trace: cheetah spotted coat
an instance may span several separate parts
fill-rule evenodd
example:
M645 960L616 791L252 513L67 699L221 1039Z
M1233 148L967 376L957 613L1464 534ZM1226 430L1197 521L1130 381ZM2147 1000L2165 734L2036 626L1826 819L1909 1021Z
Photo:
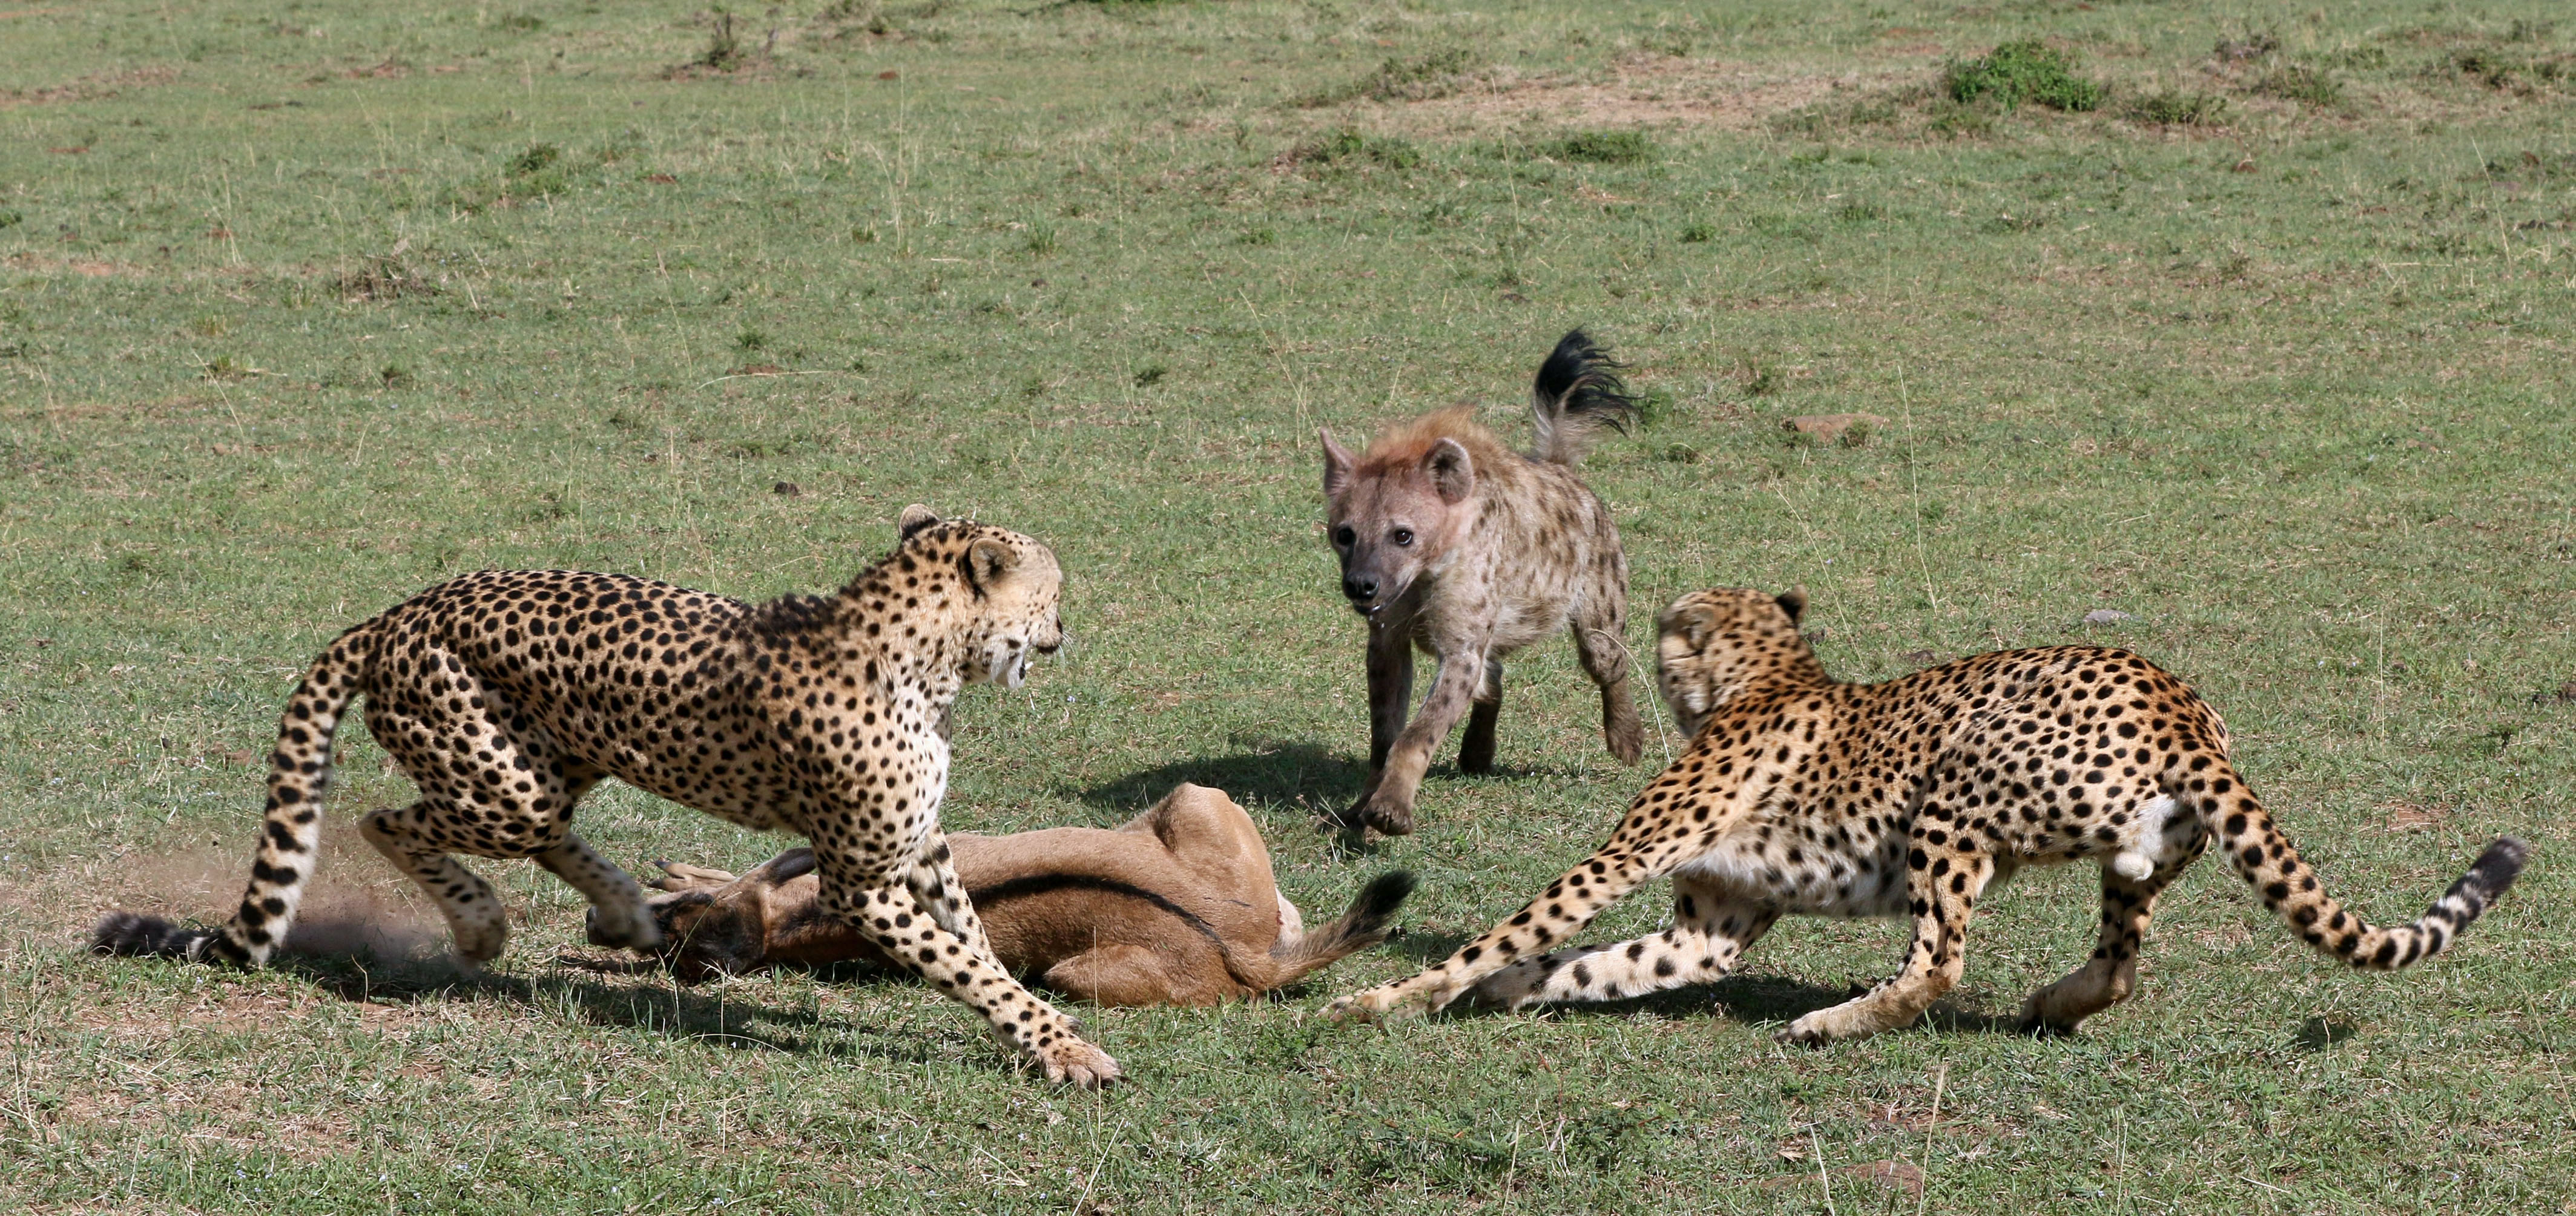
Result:
M464 961L497 958L508 933L495 892L451 855L533 859L587 896L594 943L650 948L659 936L638 884L570 831L581 796L607 776L750 828L791 830L810 839L820 867L822 904L946 993L974 1007L1053 1079L1102 1084L1119 1075L1114 1060L1079 1038L1071 1020L1028 992L998 964L956 878L937 817L949 769L946 717L964 682L1020 683L1031 651L1050 653L1060 644L1058 563L1043 545L1008 530L937 518L918 506L903 513L897 550L833 595L747 603L633 577L552 571L474 573L434 587L341 635L314 664L287 704L272 765L266 821L247 892L229 924L199 932L121 913L100 925L99 948L263 965L285 936L312 868L335 727L353 699L364 697L367 727L418 787L420 801L364 816L363 835L438 902Z
M1718 978L1783 914L1911 917L1915 931L1901 971L1862 996L1794 1020L1781 1038L1811 1045L1906 1026L1960 978L1972 910L1984 891L2022 866L2092 859L2102 864L2102 926L2092 960L2024 1003L2025 1029L2061 1032L2131 994L2138 950L2157 894L2212 843L2304 941L2359 968L2400 969L2439 952L2511 884L2525 857L2521 841L2501 838L2414 924L2380 928L2355 917L2326 892L2233 769L2221 719L2180 681L2132 653L2081 645L1980 655L1878 685L1841 684L1828 678L1795 626L1804 598L1722 589L1681 598L1660 618L1659 679L1677 717L1695 736L1687 752L1639 795L1609 842L1510 918L1419 975L1339 1000L1332 1011L1345 1019L1438 1010L1462 995L1513 1008L1539 1001L1605 1001ZM1675 879L1675 923L1660 934L1607 946L1559 948L1611 902L1665 874Z

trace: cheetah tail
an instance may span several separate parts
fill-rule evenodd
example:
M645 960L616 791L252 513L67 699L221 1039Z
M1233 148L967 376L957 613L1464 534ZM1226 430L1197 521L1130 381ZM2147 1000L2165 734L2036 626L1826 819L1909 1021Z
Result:
M2234 868L2309 945L2361 969L2398 970L2440 953L2510 887L2526 862L2529 846L2517 837L2501 837L2488 846L2465 873L2416 922L2394 926L2374 926L2345 910L2323 887L2317 875L2233 773L2221 765L2220 777L2206 781L2210 790L2184 795L2196 799L2201 819Z
M1532 457L1566 466L1577 465L1600 428L1625 431L1628 423L1640 413L1637 401L1628 392L1618 373L1621 365L1580 328L1565 335L1539 369L1533 381L1531 406L1537 440Z
M313 866L320 832L320 804L330 776L332 745L337 723L357 690L368 657L351 630L317 659L288 701L271 761L265 819L246 892L231 922L218 929L184 928L162 919L128 912L110 912L93 931L91 946L98 953L171 957L261 967L288 933Z
M1271 984L1280 987L1351 954L1382 942L1389 934L1394 915L1415 888L1416 878L1408 871L1392 871L1370 881L1342 916L1292 941L1283 938L1273 949L1272 958L1278 970Z

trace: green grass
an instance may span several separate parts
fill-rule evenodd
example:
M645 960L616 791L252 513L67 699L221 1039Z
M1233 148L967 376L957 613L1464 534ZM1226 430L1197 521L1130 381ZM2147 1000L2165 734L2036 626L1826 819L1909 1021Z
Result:
M707 11L671 4L106 3L0 12L0 862L17 874L0 940L0 1202L37 1211L1055 1210L2564 1212L2576 1178L2568 1061L2576 1044L2576 700L2576 410L2568 379L2576 268L2570 26L2541 4L2330 6L2252 36L2224 6L1815 4L867 3ZM294 674L339 629L439 578L487 566L604 567L750 597L831 587L889 542L895 511L916 499L1030 531L1063 557L1073 644L1022 690L962 702L949 823L982 830L1118 821L1183 778L1229 788L1270 834L1285 889L1314 916L1397 864L1423 875L1405 936L1278 1003L1213 1011L1084 1011L1138 1083L1099 1097L1019 1077L968 1013L911 984L789 974L694 990L582 969L576 897L527 865L485 865L523 919L512 952L478 985L430 961L311 960L256 976L78 956L79 932L111 904L202 915L225 905L249 858L261 752ZM1497 779L1433 773L1418 835L1355 856L1311 823L1356 794L1366 742L1358 623L1337 605L1318 521L1316 425L1350 436L1464 398L1512 434L1533 361L1577 322L1613 343L1657 414L1586 466L1625 530L1638 621L1684 589L1805 583L1832 670L1877 679L1933 656L2085 638L2133 646L2189 678L2228 716L2244 768L2332 884L2373 917L2411 917L2498 831L2537 842L2532 872L2450 955L2398 978L2346 973L2298 946L2220 866L2202 865L2165 898L2136 999L2061 1043L1997 1032L2024 993L2080 961L2095 917L2087 875L2026 874L1979 919L1963 988L1923 1027L1817 1053L1774 1048L1769 1032L1896 963L1900 926L1794 921L1723 984L1628 1006L1353 1030L1311 1018L1326 996L1399 975L1499 916L1596 843L1649 772L1610 763L1568 647L1514 663ZM613 788L585 805L583 832L617 860L749 864L783 844ZM1943 65L2032 39L2073 54L2110 100L2089 113L1951 101ZM326 843L322 894L415 934L421 910L345 831ZM356 728L346 734L337 817L406 797ZM2227 94L2221 125L2142 121L2117 102L2158 92ZM1783 420L1846 411L1885 416L1860 444L1808 445ZM2332 73L2339 107L2254 87L2283 62ZM1602 938L1657 924L1659 892L1605 917Z

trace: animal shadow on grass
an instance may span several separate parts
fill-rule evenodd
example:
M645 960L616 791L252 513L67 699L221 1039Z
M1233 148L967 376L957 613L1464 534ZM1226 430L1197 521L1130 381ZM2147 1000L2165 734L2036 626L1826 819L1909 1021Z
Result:
M1367 778L1367 765L1316 744L1235 738L1228 742L1243 750L1231 755L1183 760L1132 773L1074 793L1083 803L1129 816L1155 802L1184 782L1216 788L1247 808L1268 805L1307 807L1319 815L1337 814L1340 807L1358 796Z
M562 1010L567 1017L592 1025L636 1028L719 1047L873 1059L908 1065L928 1063L937 1057L918 1030L892 1031L820 1017L813 1012L774 1004L729 986L619 985L590 976L658 973L650 962L595 962L568 955L554 968L532 976L475 973L444 959L386 959L353 953L281 955L271 965L349 1002L400 1005L450 999L461 994L488 994L530 1006ZM874 970L853 969L846 978L894 984L903 981Z

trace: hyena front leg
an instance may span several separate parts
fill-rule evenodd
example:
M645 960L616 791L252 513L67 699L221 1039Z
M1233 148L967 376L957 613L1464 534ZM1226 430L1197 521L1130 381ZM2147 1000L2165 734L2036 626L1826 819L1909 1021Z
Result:
M1411 695L1414 658L1409 621L1372 622L1367 651L1367 671L1371 726L1369 790L1374 790L1390 754L1406 724Z
M1467 711L1483 681L1484 654L1480 646L1441 655L1438 672L1420 710L1404 728L1374 779L1373 787L1354 810L1353 820L1390 836L1409 834L1413 829L1413 804L1422 778L1435 751Z

